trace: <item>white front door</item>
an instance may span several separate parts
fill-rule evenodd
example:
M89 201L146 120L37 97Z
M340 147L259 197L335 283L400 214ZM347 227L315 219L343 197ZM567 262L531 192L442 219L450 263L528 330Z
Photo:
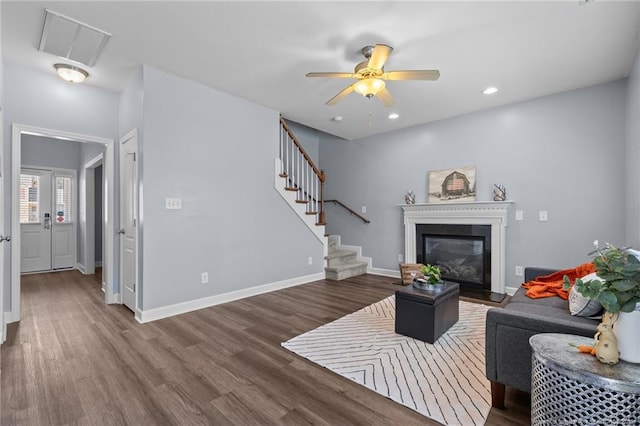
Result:
M21 241L21 273L51 270L52 265L51 248L51 230L52 226L51 207L51 181L52 175L51 171L23 169L20 176L20 219Z
M73 172L29 169L22 169L20 177L20 217L21 239L21 273L71 268L76 265L76 236L75 219L73 214L74 208L75 179Z
M133 132L123 138L120 143L120 237L120 257L121 273L120 282L123 304L134 312L136 311L136 291L137 269L136 253L137 249L136 243L137 215L138 202L137 197L137 173L136 160L137 152L137 134Z

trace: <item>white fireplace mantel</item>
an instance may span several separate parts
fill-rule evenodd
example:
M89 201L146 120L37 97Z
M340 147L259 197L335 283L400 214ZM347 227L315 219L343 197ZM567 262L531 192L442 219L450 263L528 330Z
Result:
M507 201L497 202L490 201L486 202L428 204L401 204L404 214L405 238L405 262L410 263L416 263L416 224L450 224L473 225L491 225L491 292L506 293L506 228L508 224L508 213L513 201Z

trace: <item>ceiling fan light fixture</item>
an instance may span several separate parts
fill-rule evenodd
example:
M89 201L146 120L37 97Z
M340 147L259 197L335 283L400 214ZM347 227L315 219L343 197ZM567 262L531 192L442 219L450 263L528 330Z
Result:
M357 82L354 86L354 90L358 93L364 96L369 98L374 96L378 93L385 88L385 84L383 80L374 78L366 78Z
M71 83L81 83L89 76L88 72L81 68L73 65L61 63L53 64L59 77L64 80Z

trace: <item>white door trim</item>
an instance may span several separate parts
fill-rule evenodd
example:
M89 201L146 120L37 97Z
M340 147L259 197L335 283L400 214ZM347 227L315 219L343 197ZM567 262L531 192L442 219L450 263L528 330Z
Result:
M15 322L20 320L20 234L19 211L19 177L21 165L21 134L28 134L87 143L99 143L106 146L105 171L105 185L107 189L105 209L106 216L104 234L105 247L103 277L106 284L106 293L105 297L106 303L114 303L114 278L117 272L115 260L115 222L116 218L114 206L115 196L115 175L114 171L115 159L115 141L111 139L21 124L12 123L12 145L11 220L12 237L11 248L11 309L8 315L8 322Z
M80 219L84 225L84 251L83 255L84 263L81 270L84 274L95 274L95 191L95 168L103 164L104 153L101 153L83 165L84 181L84 188L81 188L80 195L81 209ZM104 189L103 191L103 206L104 204ZM103 282L103 289L105 289L104 280Z

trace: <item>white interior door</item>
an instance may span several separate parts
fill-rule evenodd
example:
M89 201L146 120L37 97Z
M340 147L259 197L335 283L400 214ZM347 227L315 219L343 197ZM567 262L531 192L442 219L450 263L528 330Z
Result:
M137 235L136 231L137 225L137 169L136 165L137 147L137 136L135 132L126 136L121 140L120 151L120 238L120 255L121 275L120 279L123 304L133 311L136 312L137 248Z
M52 175L51 171L42 170L22 169L20 177L20 192L19 196L20 204L21 257L21 273L29 272L52 270L51 243L51 234L52 224L51 209L52 205L51 194L51 181Z

